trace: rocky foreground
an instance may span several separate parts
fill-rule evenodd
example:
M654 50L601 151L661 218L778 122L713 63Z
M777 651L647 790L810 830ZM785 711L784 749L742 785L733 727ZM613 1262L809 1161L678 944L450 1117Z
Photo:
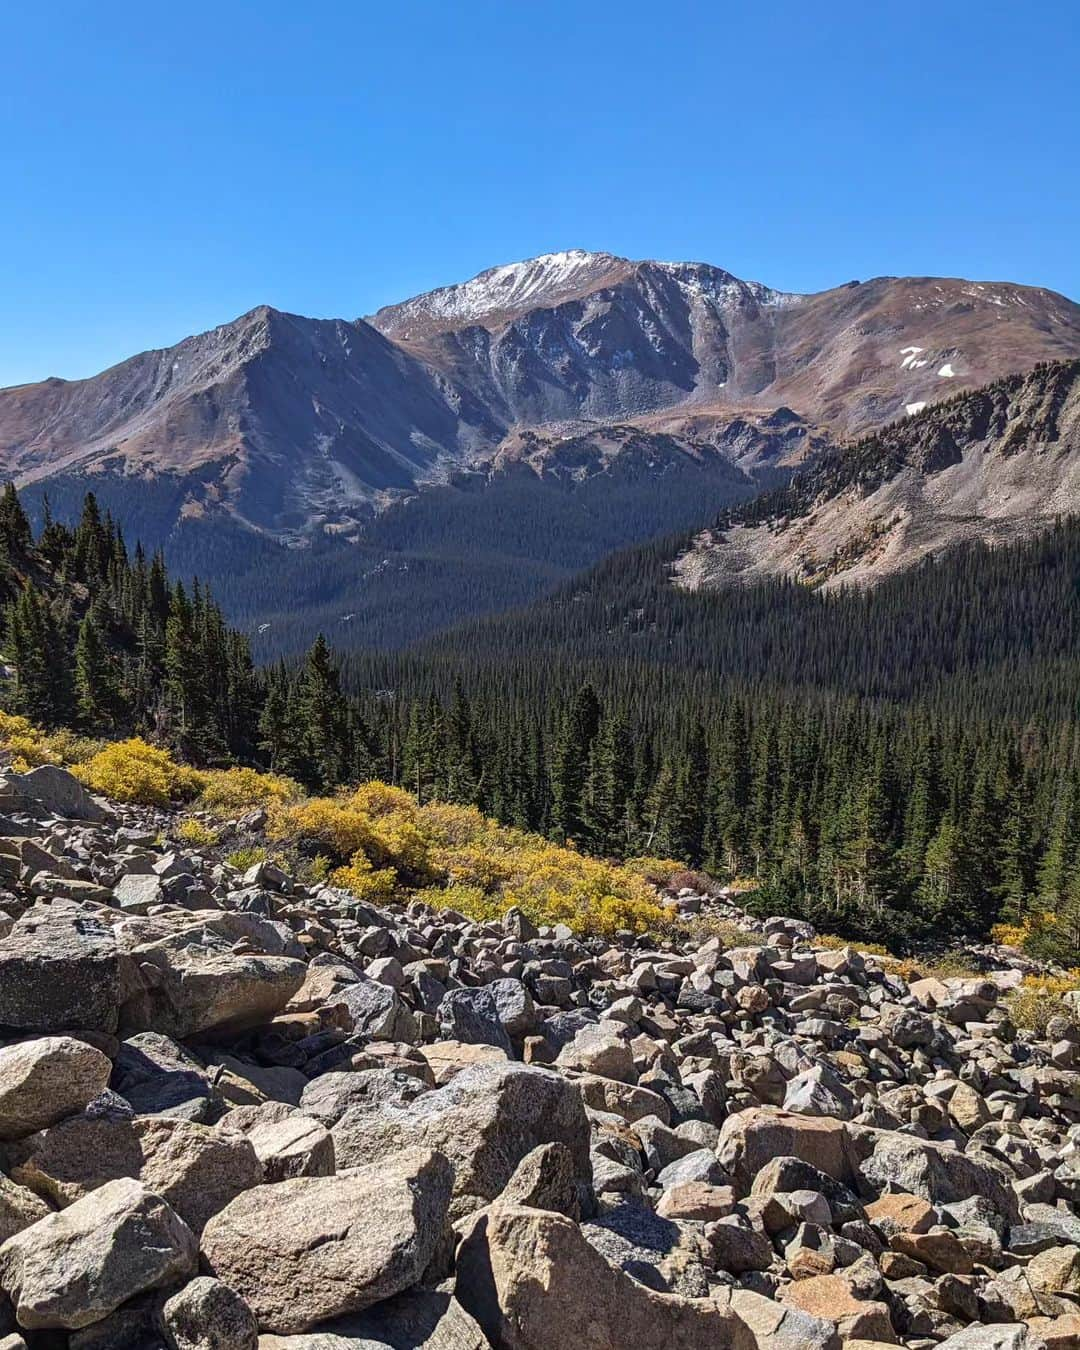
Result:
M1017 970L990 970L983 979L904 981L858 950L815 948L812 930L789 919L769 919L753 944L725 950L720 940L580 939L564 928L537 930L518 912L486 926L416 904L378 911L335 889L304 887L271 863L239 873L208 851L169 844L177 822L165 814L99 803L60 769L0 781L0 1350L413 1350L608 1350L664 1346L679 1350L872 1350L885 1345L973 1350L1063 1350L1080 1345L1080 1032L1062 1017L1044 1041L1014 1030L999 999L1020 979Z

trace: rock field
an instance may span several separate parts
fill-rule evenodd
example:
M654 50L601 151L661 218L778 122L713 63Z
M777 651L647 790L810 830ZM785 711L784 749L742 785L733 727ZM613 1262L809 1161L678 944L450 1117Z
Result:
M809 926L780 916L759 925L712 899L703 906L757 930L751 944L725 949L720 937L580 939L566 928L539 929L513 909L496 925L413 904L375 909L336 889L304 886L271 862L237 872L214 851L177 844L174 816L94 800L62 769L0 777L0 1350L665 1350L931 1350L1066 1350L1080 1346L1080 1031L1059 1017L1043 1040L1013 1027L1002 1001L1021 976L1007 961L978 978L902 980L874 956L818 944ZM686 893L673 903L689 914L704 902ZM248 838L261 828L257 812L241 823Z

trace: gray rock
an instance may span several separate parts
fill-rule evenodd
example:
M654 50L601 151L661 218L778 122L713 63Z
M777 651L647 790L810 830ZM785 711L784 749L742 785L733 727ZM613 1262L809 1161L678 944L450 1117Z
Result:
M125 1179L111 1182L59 1213L53 1214L7 1240L0 1248L0 1284L10 1294L21 1327L77 1329L98 1322L134 1296L195 1273L197 1243L190 1229L168 1204L136 1181Z
M722 1184L728 1180L727 1175L713 1151L709 1149L698 1149L669 1164L658 1175L657 1182L664 1190L690 1182L698 1182L715 1185Z
M177 1350L258 1350L258 1330L254 1315L241 1297L221 1281L201 1275L193 1280L165 1303L162 1319Z
M410 1043L415 1042L417 1035L413 1014L394 989L362 975L356 982L347 986L334 995L334 1002L344 1005L352 1019L354 1030L372 1039Z
M235 951L235 942L210 921L133 949L132 956L138 963L142 987L126 998L119 1018L124 1033L152 1030L179 1039L212 1032L217 1035L232 1034L268 1020L282 1010L304 981L307 967L301 960Z
M330 1072L312 1080L304 1089L300 1099L300 1109L307 1115L330 1127L334 1126L349 1112L354 1110L359 1114L377 1111L384 1105L405 1105L430 1089L427 1083L410 1073L391 1069L370 1069L353 1072Z
M92 797L83 784L69 771L54 765L41 765L24 774L9 772L0 780L0 808L7 810L28 810L37 814L50 814L67 819L101 823L112 819L112 813L103 803Z
M87 1043L62 1035L31 1040L0 1048L0 1141L19 1139L81 1110L107 1087L112 1069L111 1062L103 1053Z
M508 1055L512 1053L512 1044L500 1017L496 997L489 986L475 988L463 988L450 990L443 999L438 1010L440 1029L443 1037L469 1044L489 1044L504 1050Z
M113 931L83 904L58 898L49 904L37 903L16 921L7 937L0 939L0 1026L29 1031L53 1032L78 1030L112 1032L117 1029L121 992L130 963L119 955Z
M460 1216L498 1197L518 1164L536 1146L553 1141L567 1145L574 1159L574 1181L587 1200L590 1179L588 1123L580 1097L573 1086L555 1073L535 1067L509 1063L500 1065L480 1065L461 1071L446 1086L424 1094L405 1106L387 1106L358 1120L344 1120L333 1129L339 1169L391 1157L402 1147L427 1147L446 1153L455 1170L453 1216Z

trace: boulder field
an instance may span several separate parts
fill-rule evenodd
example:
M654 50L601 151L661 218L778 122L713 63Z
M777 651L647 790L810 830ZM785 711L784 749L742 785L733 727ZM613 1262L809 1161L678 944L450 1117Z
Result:
M678 906L703 918L663 935L581 938L565 927L538 928L515 909L493 924L413 903L375 908L336 888L304 885L272 862L235 870L212 849L178 844L175 816L100 802L53 768L0 780L0 1350L841 1350L1063 1350L1080 1346L1080 1032L1059 1017L1043 1039L1012 1026L1004 999L1021 975L1004 959L974 978L904 980L876 956L819 942L809 925L778 916L759 925L712 898L684 894ZM741 920L748 936L735 948L709 933L708 914ZM241 823L247 838L261 828L257 812Z

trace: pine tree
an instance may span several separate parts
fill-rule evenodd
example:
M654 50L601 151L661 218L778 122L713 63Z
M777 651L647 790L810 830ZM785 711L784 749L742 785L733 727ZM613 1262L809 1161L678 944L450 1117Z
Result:
M324 636L320 633L307 654L297 685L296 698L296 720L302 743L302 778L309 786L326 789L346 781L351 762L347 703L340 689L340 677Z
M107 637L107 608L99 598L93 603L80 623L75 648L75 669L74 682L77 713L80 724L93 735L109 735L115 732L122 704L116 660L110 648Z

